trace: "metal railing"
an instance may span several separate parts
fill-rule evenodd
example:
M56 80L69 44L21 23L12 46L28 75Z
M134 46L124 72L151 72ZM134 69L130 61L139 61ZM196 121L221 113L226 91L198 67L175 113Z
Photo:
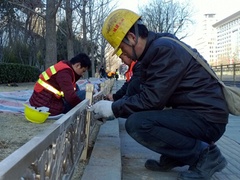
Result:
M213 66L212 67L215 72L221 80L231 85L235 85L240 83L240 64L227 64L229 65L225 65Z
M56 180L58 179L67 180L72 178L75 168L80 160L86 161L89 151L90 137L93 129L97 122L91 117L91 112L87 111L87 108L92 104L102 99L105 94L110 92L114 82L114 80L108 80L101 84L100 92L93 95L93 91L94 89L93 84L86 84L86 99L80 103L70 111L55 122L44 131L35 136L29 141L0 162L0 180L9 180L11 179L18 180L32 179L37 180Z

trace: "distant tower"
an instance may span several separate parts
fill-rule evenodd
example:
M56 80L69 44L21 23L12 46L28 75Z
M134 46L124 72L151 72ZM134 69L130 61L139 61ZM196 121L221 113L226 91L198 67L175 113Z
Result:
M199 31L198 36L196 47L198 50L208 62L208 63L212 65L216 60L216 52L215 48L216 42L216 30L212 25L216 23L217 22L216 15L217 14L211 13L207 13L209 14L204 14L204 16L202 22L201 22L199 27L200 27Z

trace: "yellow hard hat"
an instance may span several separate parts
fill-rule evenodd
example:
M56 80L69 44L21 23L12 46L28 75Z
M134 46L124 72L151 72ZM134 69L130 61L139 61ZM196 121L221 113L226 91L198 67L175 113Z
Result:
M120 44L127 33L130 29L140 17L139 15L134 12L130 10L124 9L119 9L117 10L116 10L111 13L110 14L104 22L103 25L102 29L102 33L104 37L114 49L113 55L118 51L119 47Z
M39 123L44 123L50 114L49 112L44 112L34 108L34 107L29 106L26 104L24 104L25 107L24 112L25 118L31 122L41 124Z
M120 57L122 53L122 49L121 51L120 47L116 53L117 56Z

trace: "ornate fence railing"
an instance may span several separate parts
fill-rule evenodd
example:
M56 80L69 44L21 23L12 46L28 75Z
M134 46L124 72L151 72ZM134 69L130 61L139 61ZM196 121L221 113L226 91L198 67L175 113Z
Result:
M86 99L79 104L66 114L52 124L44 131L35 136L29 141L0 162L0 179L3 180L26 180L24 179L31 180L31 179L38 180L67 180L72 178L75 169L81 160L86 161L89 151L90 137L93 130L96 125L96 121L91 116L91 112L87 111L87 108L92 104L102 99L105 94L110 92L113 85L114 80L108 80L101 84L101 88L99 92L93 95L93 91L94 89L93 84L86 84Z

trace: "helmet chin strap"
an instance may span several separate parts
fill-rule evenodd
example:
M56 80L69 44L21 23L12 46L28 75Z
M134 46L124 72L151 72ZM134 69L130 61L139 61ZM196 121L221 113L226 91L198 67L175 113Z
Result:
M138 57L137 59L137 55L135 49L134 50L135 44L133 47L132 45L133 58L132 59L133 61L137 61Z

